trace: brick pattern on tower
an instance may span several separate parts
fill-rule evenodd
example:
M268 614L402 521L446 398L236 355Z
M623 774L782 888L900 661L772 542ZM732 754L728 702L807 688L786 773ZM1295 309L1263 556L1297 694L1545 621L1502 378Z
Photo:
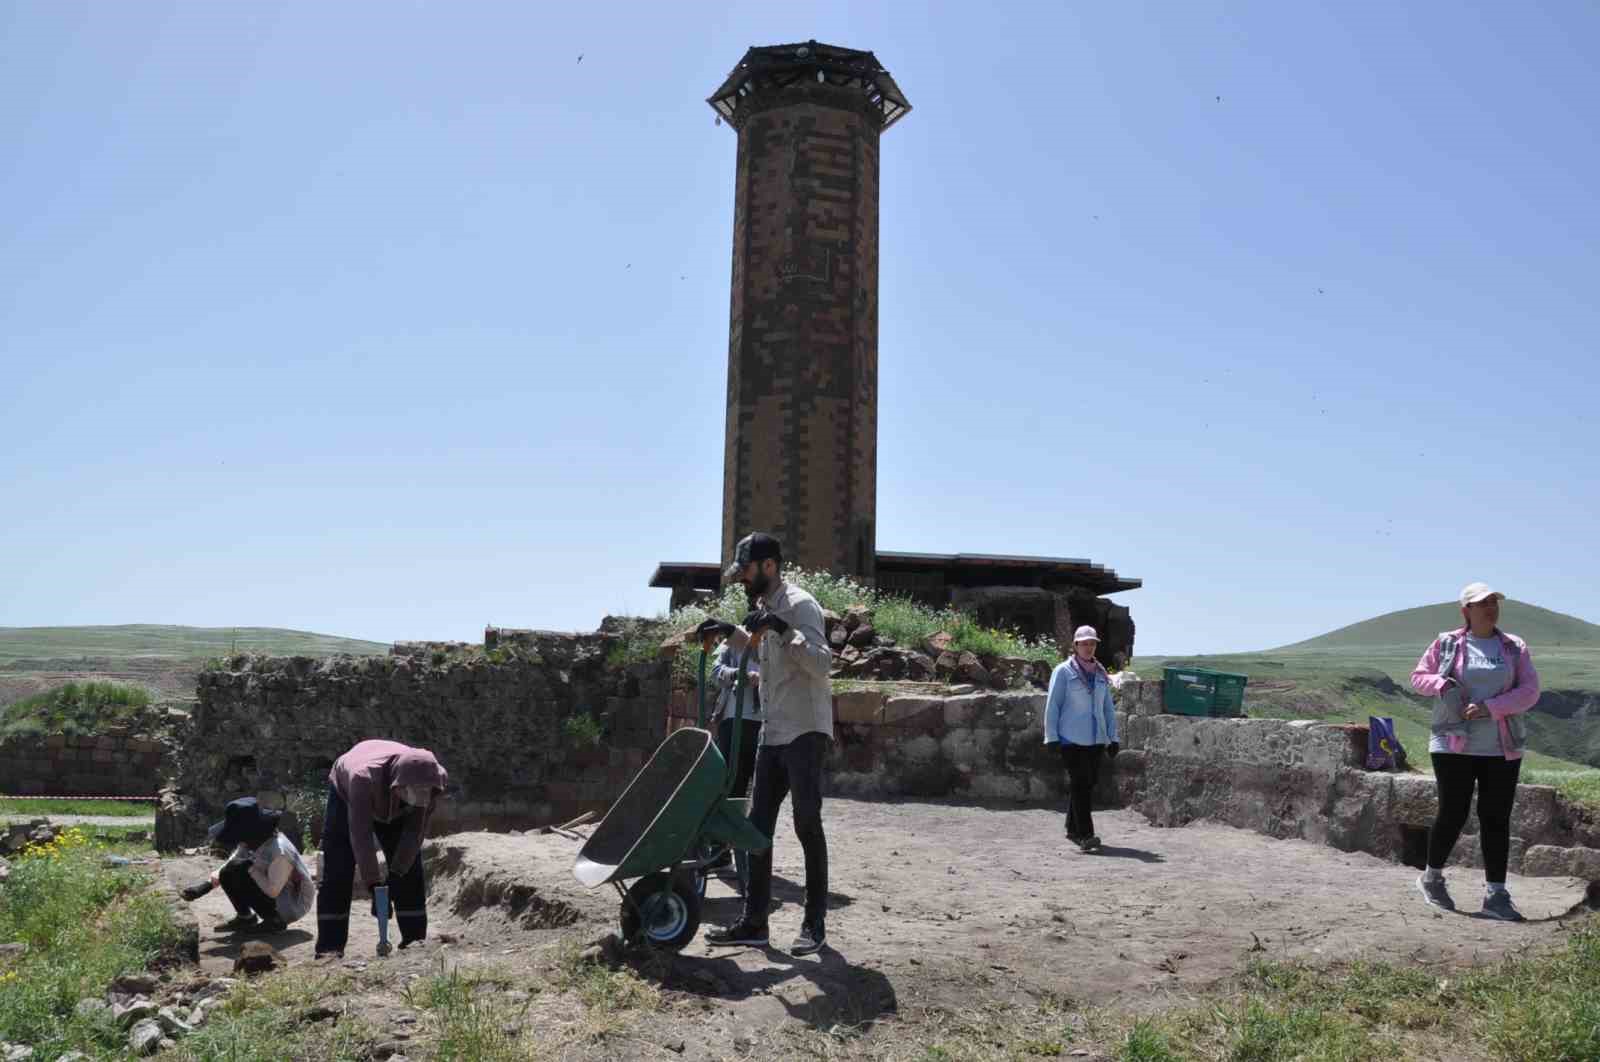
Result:
M863 88L875 73L888 80L870 54L812 45L807 57L818 61L814 70L792 60L794 46L781 57L782 78L762 80L777 49L753 49L729 80L732 85L746 68L753 76L728 118L738 133L721 556L727 562L738 539L752 530L768 530L783 541L787 562L873 580L876 560L878 174L880 134L886 123L885 104Z

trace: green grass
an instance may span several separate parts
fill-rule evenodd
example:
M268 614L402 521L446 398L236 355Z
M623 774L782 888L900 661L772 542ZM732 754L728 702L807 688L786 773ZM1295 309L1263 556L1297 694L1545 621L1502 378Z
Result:
M872 611L872 624L877 634L892 637L900 648L919 649L924 638L942 631L952 635L952 651L1058 662L1062 657L1052 638L1029 640L1011 632L985 627L968 614L952 609L933 609L906 598L881 594L849 579L822 572L785 569L785 579L813 594L823 609L842 615L850 608L863 605ZM687 631L709 616L738 624L749 610L744 590L734 585L704 605L691 605L654 618L636 618L626 621L617 644L609 652L607 663L616 668L655 659L661 643L668 637ZM675 657L675 669L680 678L692 682L698 663L698 652L682 652Z
M103 863L104 849L89 841L82 831L72 830L52 844L13 859L11 876L0 891L0 941L21 941L29 948L18 963L0 969L0 1040L33 1044L46 1058L74 1048L96 1055L119 1054L125 1037L104 1018L90 1019L77 1015L74 1008L81 998L102 995L107 984L120 973L144 969L169 954L179 939L166 898L150 888L148 875L137 868L108 868Z
M156 810L156 804L118 801L78 800L43 797L0 797L0 817L17 816L110 816L136 818L152 818Z
M336 1008L358 986L347 972L317 967L300 967L240 983L200 1029L182 1039L171 1057L196 1060L238 1062L277 1062L287 1058L356 1062L371 1056L371 1043L382 1035L349 1016L309 1023L301 1017L310 1006L321 1004Z
M1174 1062L1182 1056L1175 1053L1167 1036L1149 1019L1140 1019L1133 1023L1119 1046L1117 1056L1118 1062Z
M1324 970L1297 963L1252 962L1227 996L1206 1006L1133 1022L1121 1049L1119 1059L1206 1058L1245 1062L1286 1062L1297 1059L1355 1062L1371 1058L1452 1057L1455 1044L1472 1044L1487 1057L1513 1062L1575 1062L1600 1058L1600 920L1594 915L1574 930L1555 952L1511 958L1492 965L1441 974L1424 969L1383 963L1360 963Z
M562 731L567 740L576 747L591 748L599 745L604 736L604 726L591 713L580 712L567 717L562 723Z
M199 660L218 655L245 652L278 655L328 656L343 653L363 655L388 653L388 644L294 630L252 627L216 628L140 624L113 626L42 627L0 627L0 666L19 660L97 658L116 659L171 658Z
M508 1062L529 1057L529 1052L516 1031L521 1024L517 1011L496 999L492 993L480 991L483 987L494 988L500 983L496 978L483 972L446 969L442 958L439 970L409 986L406 991L407 1003L430 1014L434 1039L432 1057L443 1062Z
M54 733L77 734L95 733L109 725L129 722L138 718L151 706L152 699L148 691L138 687L106 682L69 683L18 701L0 710L0 735Z
M1525 766L1520 777L1524 784L1547 785L1553 786L1569 800L1600 812L1600 770L1590 769L1556 769L1535 767L1531 769Z

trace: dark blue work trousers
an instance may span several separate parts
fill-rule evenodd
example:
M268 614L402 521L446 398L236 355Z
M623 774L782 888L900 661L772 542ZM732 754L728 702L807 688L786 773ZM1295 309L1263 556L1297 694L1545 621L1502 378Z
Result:
M318 930L315 953L343 952L347 940L356 864L350 837L348 807L335 788L330 784L322 836L323 874L317 893ZM391 872L386 883L392 912L398 922L401 946L426 938L427 928L426 891L422 860L420 853L406 873L398 877ZM388 823L375 822L373 828L380 847L391 866L403 831L403 819Z

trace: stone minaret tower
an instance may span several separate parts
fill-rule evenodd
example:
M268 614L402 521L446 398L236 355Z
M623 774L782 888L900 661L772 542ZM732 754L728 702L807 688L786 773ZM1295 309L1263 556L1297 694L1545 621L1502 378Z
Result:
M872 53L811 42L750 49L708 102L738 135L721 560L726 565L740 536L762 529L781 537L788 562L874 580L877 431L879 134L911 109L909 103Z

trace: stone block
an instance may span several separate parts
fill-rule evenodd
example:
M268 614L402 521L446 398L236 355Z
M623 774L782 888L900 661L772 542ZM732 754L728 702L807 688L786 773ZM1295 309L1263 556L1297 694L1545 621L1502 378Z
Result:
M1531 876L1570 876L1593 882L1600 881L1600 849L1581 847L1566 848L1548 845L1534 845L1528 847L1523 856L1521 873Z
M880 713L888 699L886 693L870 690L854 690L834 694L834 713L836 722L855 725L876 725L881 722Z
M903 730L929 734L942 734L946 727L945 703L941 698L895 697L887 700L881 708L879 720L882 725L895 727Z
M1031 791L1030 779L1026 776L994 773L977 773L966 779L965 790L972 796L980 799L1022 802L1029 798Z
M854 773L867 773L873 771L879 761L878 750L870 743L863 741L838 745L836 749L845 769Z
M1391 799L1390 816L1395 823L1411 826L1424 827L1431 825L1437 814L1437 796L1434 782L1431 777L1407 774L1391 776Z
M1032 726L1042 726L1046 701L1046 695L1030 691L1005 693L995 696L996 711L1001 714L1002 721L992 725L1002 725L1011 729L1022 729Z
M67 736L62 734L51 734L46 736L45 741L46 747L53 749L61 749L67 745Z
M940 755L963 771L974 771L983 763L983 754L979 747L977 732L969 727L948 729L940 740Z
M1136 749L1142 750L1147 747L1155 731L1154 719L1147 715L1131 715L1124 717L1119 716L1119 734L1124 751Z
M994 708L994 694L966 694L944 698L943 705L946 728L971 727L987 721Z
M1511 814L1511 830L1513 834L1528 839L1531 844L1537 845L1549 842L1557 831L1557 790L1552 786L1520 785L1517 790Z
M905 735L894 744L892 758L902 764L909 765L925 765L940 758L940 740L928 734Z
M103 748L97 748L92 751L92 760L97 763L108 764L115 762L117 758L115 750Z
M1003 743L996 749L997 759L996 768L1013 771L1023 771L1030 774L1045 773L1058 773L1062 771L1059 746L1044 744L1042 727L1031 727L1023 730L1007 732Z

